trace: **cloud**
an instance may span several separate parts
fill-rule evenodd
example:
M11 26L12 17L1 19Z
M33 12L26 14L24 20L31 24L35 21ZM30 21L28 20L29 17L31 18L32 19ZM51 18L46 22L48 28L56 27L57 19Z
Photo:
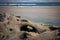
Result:
M0 0L0 2L60 2L60 0Z

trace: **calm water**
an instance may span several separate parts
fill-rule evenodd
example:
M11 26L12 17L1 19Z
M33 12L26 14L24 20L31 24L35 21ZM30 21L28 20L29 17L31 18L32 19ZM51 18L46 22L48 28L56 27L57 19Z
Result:
M29 20L36 22L43 22L55 25L60 25L60 21L56 20L51 20L43 18L29 18Z

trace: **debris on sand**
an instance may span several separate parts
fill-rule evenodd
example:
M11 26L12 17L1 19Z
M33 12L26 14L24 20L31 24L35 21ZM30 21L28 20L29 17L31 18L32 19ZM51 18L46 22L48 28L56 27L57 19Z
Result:
M53 25L50 25L50 24L44 24L42 23L42 24L41 23L35 23L35 22L32 22L28 20L27 19L19 18L19 16L17 17L11 14L8 13L0 13L0 15L1 17L0 17L0 20L3 20L3 21L0 21L0 40L55 40L56 37L57 37L58 31L60 29L58 27L55 27ZM5 17L4 17L5 14ZM2 19L1 19L2 18ZM4 20L3 20L4 19Z

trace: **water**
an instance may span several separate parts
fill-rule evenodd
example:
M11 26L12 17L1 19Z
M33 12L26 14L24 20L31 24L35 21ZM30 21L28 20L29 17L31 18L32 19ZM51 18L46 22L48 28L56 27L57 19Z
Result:
M60 25L60 21L56 20L51 20L44 18L29 18L29 20L36 22L43 22L55 25Z

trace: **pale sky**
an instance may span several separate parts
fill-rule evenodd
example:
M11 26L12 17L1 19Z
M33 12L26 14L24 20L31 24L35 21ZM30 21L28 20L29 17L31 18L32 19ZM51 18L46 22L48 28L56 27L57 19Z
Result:
M60 0L0 0L0 2L60 2Z

